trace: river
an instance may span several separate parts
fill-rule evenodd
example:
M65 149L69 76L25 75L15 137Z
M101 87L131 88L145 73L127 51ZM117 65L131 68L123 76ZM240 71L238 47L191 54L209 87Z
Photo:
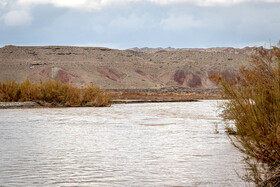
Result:
M244 173L244 165L241 154L231 144L225 132L225 125L218 116L217 103L222 101L200 101L202 102L126 104L117 104L110 107L100 108L64 108L0 109L0 186L143 186L245 186L244 182L237 176L236 172L240 174Z

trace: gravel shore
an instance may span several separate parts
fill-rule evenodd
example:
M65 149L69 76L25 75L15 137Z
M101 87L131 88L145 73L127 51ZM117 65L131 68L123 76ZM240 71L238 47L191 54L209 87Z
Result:
M0 102L0 108L25 108L38 107L42 106L38 104L39 103L33 102Z

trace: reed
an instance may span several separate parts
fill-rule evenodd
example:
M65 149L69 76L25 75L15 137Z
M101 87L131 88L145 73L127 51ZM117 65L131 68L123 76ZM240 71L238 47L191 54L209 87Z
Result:
M27 78L24 82L18 83L14 81L10 81L0 82L0 101L3 102L33 101L37 101L41 103L50 103L54 106L106 106L110 106L111 100L106 93L101 92L99 88L95 87L92 85L80 88L70 84L64 83L57 81L48 80L44 82L40 81L40 83L31 83Z
M280 186L280 48L274 47L270 50L260 49L257 55L253 55L251 59L251 67L247 69L245 68L241 68L238 77L234 80L225 80L222 76L216 75L211 76L212 80L216 81L221 89L223 97L229 101L222 106L224 111L223 118L234 122L235 126L233 127L227 127L227 131L236 136L230 136L233 143L238 149L246 155L246 161L251 170L245 178L246 181L253 182L258 186Z

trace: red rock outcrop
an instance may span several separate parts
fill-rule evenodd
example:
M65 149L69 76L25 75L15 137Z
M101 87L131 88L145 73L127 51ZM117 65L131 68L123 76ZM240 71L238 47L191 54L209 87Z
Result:
M147 76L147 74L141 70L139 69L138 68L135 72L143 76Z
M109 68L99 68L98 71L99 73L108 78L114 81L119 81L125 78L126 76L126 74L118 70Z
M198 72L196 73L188 73L187 75L188 79L187 82L187 86L191 88L201 88L202 84L201 78L201 74Z
M177 70L174 75L174 81L178 83L179 85L183 85L184 82L186 77L185 74L186 73L182 70Z
M64 70L59 68L54 67L52 68L44 68L40 71L39 72L40 78L41 80L45 80L50 79L59 81L63 83L64 83L83 84L84 82L81 77L68 72ZM34 79L31 75L30 79L32 80Z

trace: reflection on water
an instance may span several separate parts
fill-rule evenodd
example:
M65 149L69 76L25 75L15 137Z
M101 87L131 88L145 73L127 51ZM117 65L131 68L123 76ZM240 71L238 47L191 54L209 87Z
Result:
M49 109L18 109L0 110L0 164L0 185L9 186L39 186L46 185L69 186L171 186L241 186L245 184L236 176L236 171L242 173L244 167L240 153L231 145L224 131L224 126L217 114L217 101L205 101L193 103L160 103L138 104L121 104L106 108L71 108ZM214 133L217 125L219 133Z

